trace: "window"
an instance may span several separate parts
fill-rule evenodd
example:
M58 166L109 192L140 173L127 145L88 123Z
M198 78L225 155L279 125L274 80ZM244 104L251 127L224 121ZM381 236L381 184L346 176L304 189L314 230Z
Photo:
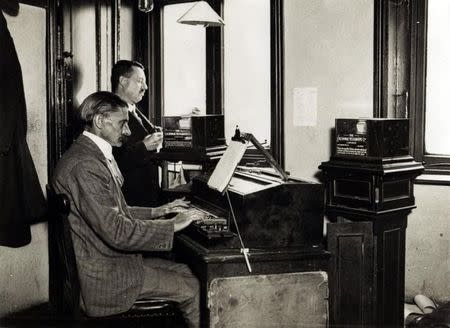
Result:
M411 56L412 60L411 89L413 96L411 110L411 117L414 122L414 155L416 160L425 161L426 173L450 175L450 111L448 103L448 90L450 83L450 40L447 35L450 28L450 2L446 0L417 0L412 2L412 15L411 19L412 35L412 49Z
M163 95L162 110L165 116L185 115L191 112L194 107L199 108L201 114L206 114L206 57L206 36L205 29L201 26L195 26L180 24L176 22L188 9L192 7L192 3L181 3L164 6L163 17Z
M281 0L208 0L208 4L224 18L226 24L223 28L191 26L179 24L175 21L194 4L185 0L168 0L163 2L156 2L149 21L149 33L144 43L148 45L148 57L144 61L150 70L150 89L149 105L157 124L162 115L177 115L189 113L194 107L199 108L202 114L224 114L226 125L225 131L227 138L231 137L235 124L239 125L242 131L253 133L259 141L270 145L272 154L282 165L283 160L282 75L282 43Z
M224 29L224 96L225 120L225 135L228 141L232 137L235 126L239 125L241 131L252 133L258 141L270 146L270 109L270 73L270 0L226 0L224 4L224 15L226 22Z
M427 28L427 45L426 78L425 125L424 149L426 154L450 156L450 116L448 92L450 84L450 42L447 32L450 31L450 1L446 0L428 0Z

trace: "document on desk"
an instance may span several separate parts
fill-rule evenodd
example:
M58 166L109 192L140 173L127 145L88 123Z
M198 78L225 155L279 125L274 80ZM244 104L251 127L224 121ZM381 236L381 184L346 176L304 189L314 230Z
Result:
M238 164L241 160L247 148L249 141L243 140L245 141L231 141L230 145L229 145L216 166L208 181L208 186L212 189L218 190L219 192L223 193L230 181Z

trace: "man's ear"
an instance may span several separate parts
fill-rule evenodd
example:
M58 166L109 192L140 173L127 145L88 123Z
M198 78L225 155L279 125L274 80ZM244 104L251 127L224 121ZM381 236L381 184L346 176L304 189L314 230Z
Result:
M121 85L124 89L128 84L128 78L124 76L120 76L119 79L119 85Z
M94 127L98 129L102 129L104 124L104 116L101 114L96 114L95 116L94 114L93 123Z

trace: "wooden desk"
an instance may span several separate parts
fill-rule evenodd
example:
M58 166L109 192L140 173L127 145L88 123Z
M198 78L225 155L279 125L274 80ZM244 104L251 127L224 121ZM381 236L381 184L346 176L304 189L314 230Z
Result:
M248 272L243 256L238 248L222 249L208 249L192 239L182 234L176 238L175 247L175 253L178 259L188 264L195 275L199 278L201 286L201 317L202 327L250 327L277 326L302 327L313 324L317 327L328 325L328 262L330 255L322 246L306 248L250 249L250 260L253 272Z

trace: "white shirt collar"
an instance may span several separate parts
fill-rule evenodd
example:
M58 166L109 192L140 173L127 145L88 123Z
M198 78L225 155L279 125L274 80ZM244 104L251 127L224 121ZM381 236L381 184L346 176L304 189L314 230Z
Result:
M99 147L106 159L111 160L113 159L112 148L112 147L107 141L100 137L94 134L87 131L83 131L83 135L84 135L89 138Z
M128 111L133 114L136 113L136 105L134 104L130 104L129 102L128 107Z

